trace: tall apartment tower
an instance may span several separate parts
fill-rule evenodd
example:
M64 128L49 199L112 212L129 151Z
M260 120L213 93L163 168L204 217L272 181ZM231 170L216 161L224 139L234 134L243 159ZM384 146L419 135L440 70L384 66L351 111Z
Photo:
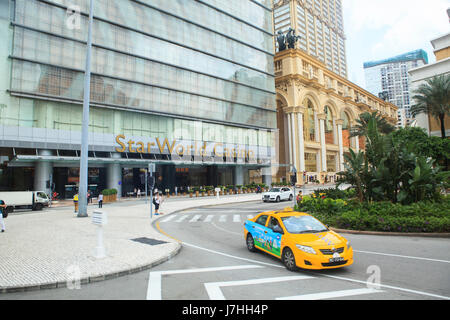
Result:
M428 64L428 54L423 50L417 50L383 60L364 63L366 85L366 89L370 92L375 95L385 94L385 99L398 107L399 107L398 114L399 119L398 126L403 127L410 124L411 120L411 116L410 109L412 104L411 97L411 83L410 76L408 72L412 69Z
M322 62L326 68L347 79L347 64L344 28L343 19L342 0L274 0L274 20L275 36L279 30L286 34L290 27L295 30L296 35L301 37L297 44L298 48L303 50L313 57Z

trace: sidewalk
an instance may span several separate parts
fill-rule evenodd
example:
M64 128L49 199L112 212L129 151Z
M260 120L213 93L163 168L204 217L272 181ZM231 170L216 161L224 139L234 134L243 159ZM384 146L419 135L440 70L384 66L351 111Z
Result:
M81 279L81 284L103 280L148 269L169 259L180 250L181 244L159 233L152 225L154 221L168 214L183 209L212 205L261 200L261 194L246 194L233 196L221 196L219 201L215 197L176 199L167 199L162 206L161 210L165 215L150 217L149 206L143 200L140 204L132 203L126 206L122 203L104 205L102 210L108 214L108 223L103 229L104 241L107 257L102 259L95 259L94 252L97 242L97 226L92 224L92 211L98 210L96 205L88 205L89 218L76 218L72 206L55 208L43 211L17 215L11 214L6 220L6 233L0 233L0 293L62 287L67 287L67 281L74 278ZM142 237L166 242L158 245L150 245L131 240Z

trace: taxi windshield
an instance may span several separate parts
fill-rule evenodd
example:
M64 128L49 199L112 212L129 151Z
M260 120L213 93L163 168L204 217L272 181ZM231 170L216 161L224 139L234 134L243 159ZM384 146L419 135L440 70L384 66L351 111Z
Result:
M328 228L326 227L319 221L313 217L309 216L291 216L287 217L283 217L281 218L286 229L290 233L295 234L308 233L312 233L328 231Z

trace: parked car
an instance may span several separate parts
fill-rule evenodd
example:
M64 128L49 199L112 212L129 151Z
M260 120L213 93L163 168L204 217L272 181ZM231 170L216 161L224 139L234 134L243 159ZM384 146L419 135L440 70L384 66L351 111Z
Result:
M294 193L293 192L290 188L286 187L276 187L271 189L267 192L263 193L262 198L263 202L278 202L286 200L291 201L292 201L294 197Z
M45 207L48 207L50 203L50 200L45 192L41 191L11 191L9 192L0 192L0 199L4 201L8 207L9 211L10 212L14 211L10 209L28 208L34 210L41 210Z

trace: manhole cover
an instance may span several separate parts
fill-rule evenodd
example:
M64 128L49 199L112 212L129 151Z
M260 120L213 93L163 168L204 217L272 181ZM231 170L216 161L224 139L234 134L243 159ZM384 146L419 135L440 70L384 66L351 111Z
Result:
M157 245L167 243L167 242L159 240L147 238L145 237L141 237L143 238L130 239L133 241L138 242L149 245Z

